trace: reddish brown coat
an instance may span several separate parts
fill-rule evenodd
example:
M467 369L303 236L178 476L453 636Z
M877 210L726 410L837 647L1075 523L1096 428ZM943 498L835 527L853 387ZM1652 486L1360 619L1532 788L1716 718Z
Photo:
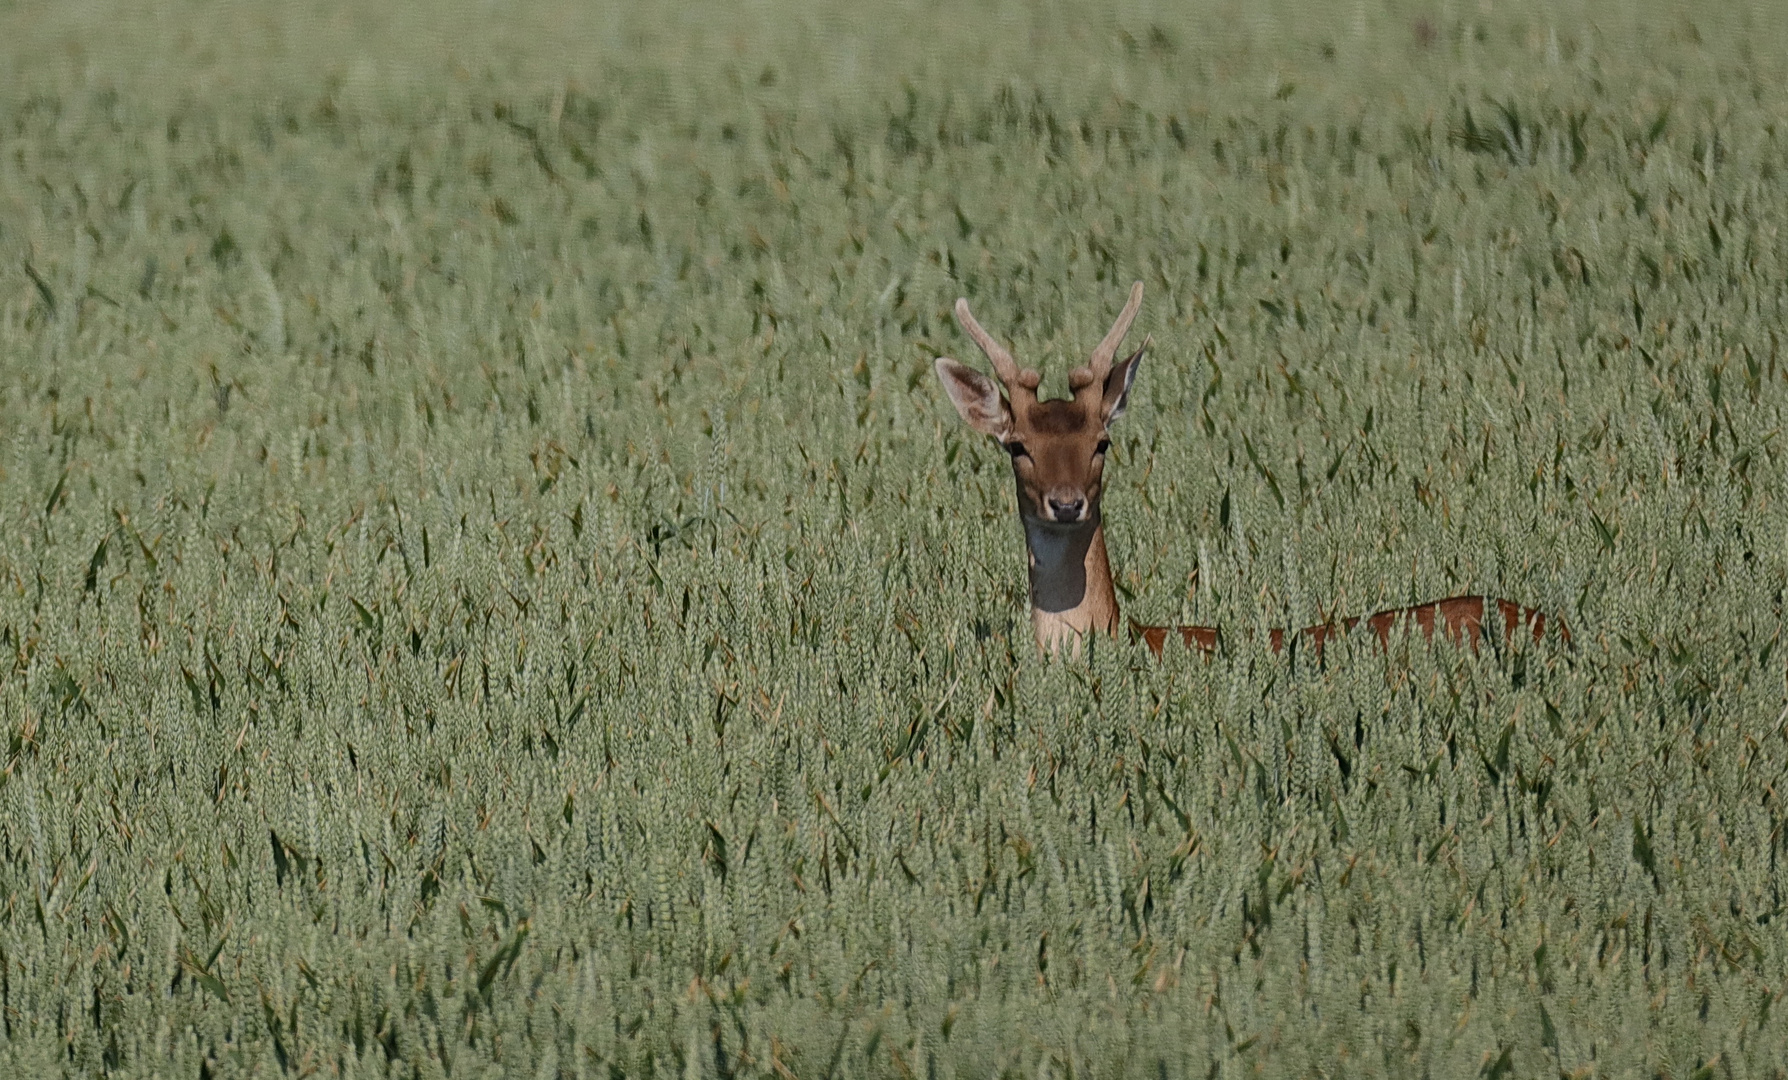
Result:
M1500 616L1504 645L1512 642L1518 628L1526 627L1535 643L1542 641L1548 617L1539 609L1527 608L1506 599L1478 596L1458 596L1413 606L1383 611L1363 618L1353 617L1304 628L1294 635L1296 640L1307 640L1319 660L1328 640L1347 634L1364 622L1383 648L1388 648L1393 630L1401 623L1412 621L1425 638L1431 638L1438 625L1450 642L1470 644L1475 650L1483 636L1485 623ZM1131 621L1132 637L1142 640L1154 655L1161 656L1171 635L1177 633L1186 647L1209 654L1217 650L1220 636L1216 627L1190 626L1147 626ZM1269 630L1269 646L1277 654L1286 646L1287 632L1282 627ZM1562 620L1554 620L1561 640L1568 645L1572 639Z

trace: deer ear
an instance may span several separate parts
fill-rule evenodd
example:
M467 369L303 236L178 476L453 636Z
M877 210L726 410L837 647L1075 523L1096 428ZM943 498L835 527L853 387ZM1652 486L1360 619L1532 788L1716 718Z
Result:
M1123 361L1113 366L1105 381L1101 411L1104 421L1108 424L1116 419L1125 411L1128 395L1137 373L1144 353L1149 343L1145 340L1144 345Z
M1012 425L1011 412L996 383L985 375L952 359L941 357L936 360L935 367L940 381L964 422L976 431L1003 441L1010 433Z

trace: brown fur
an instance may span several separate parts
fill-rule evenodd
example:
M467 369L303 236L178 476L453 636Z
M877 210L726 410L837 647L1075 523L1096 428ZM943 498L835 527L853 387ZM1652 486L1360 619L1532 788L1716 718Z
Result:
M1320 662L1327 641L1349 634L1363 622L1375 635L1381 648L1388 649L1392 633L1398 625L1412 621L1426 639L1431 639L1438 625L1450 642L1469 644L1475 652L1485 633L1485 622L1493 616L1501 617L1503 644L1511 644L1517 629L1526 626L1534 642L1542 641L1548 619L1544 613L1498 597L1458 596L1413 606L1383 611L1366 617L1354 617L1304 628L1289 636L1293 644L1306 640ZM1132 637L1142 640L1155 656L1161 656L1171 631L1177 631L1185 646L1209 654L1217 651L1220 635L1216 628L1196 626L1152 627L1131 621ZM1269 631L1269 645L1275 654L1283 651L1287 643L1287 631L1279 627ZM1562 620L1554 620L1562 643L1571 644L1571 635ZM1493 604L1494 610L1487 614L1486 607Z
M1039 403L1027 412L1031 433L1038 435L1079 435L1086 426L1085 410L1071 400L1053 400Z

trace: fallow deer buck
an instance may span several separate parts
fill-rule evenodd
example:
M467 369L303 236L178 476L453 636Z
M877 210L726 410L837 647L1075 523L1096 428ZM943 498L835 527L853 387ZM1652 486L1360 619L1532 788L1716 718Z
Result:
M1038 647L1047 654L1066 646L1078 651L1081 636L1094 631L1115 635L1120 630L1120 614L1107 554L1101 514L1102 474L1109 446L1108 428L1123 412L1148 342L1118 364L1112 362L1142 303L1143 284L1134 283L1127 304L1086 365L1069 372L1070 399L1039 400L1040 374L1018 366L1011 353L980 326L963 298L954 305L958 321L992 363L999 382L950 358L938 357L935 370L957 411L971 428L996 440L1010 456L1028 552L1032 616ZM1305 638L1319 656L1325 641L1365 623L1387 647L1394 627L1409 620L1428 638L1440 626L1449 639L1476 645L1488 620L1500 618L1505 643L1523 625L1540 641L1547 621L1543 612L1492 596L1460 596L1312 626L1291 634L1280 628L1269 632L1273 651ZM1169 638L1177 633L1187 647L1214 652L1220 636L1216 627L1151 627L1132 622L1130 628L1158 656ZM1566 643L1570 634L1560 621L1558 631Z

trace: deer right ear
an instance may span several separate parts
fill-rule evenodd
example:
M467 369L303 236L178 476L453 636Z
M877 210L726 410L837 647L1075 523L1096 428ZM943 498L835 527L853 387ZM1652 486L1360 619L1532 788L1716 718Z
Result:
M1152 342L1146 339L1143 346L1123 361L1113 367L1107 377L1103 392L1101 410L1104 422L1109 425L1125 412L1128 396L1139 369L1141 359Z
M935 368L942 385L965 423L978 432L1003 441L1010 435L1012 424L1011 411L997 384L987 376L952 359L941 357L936 360Z

